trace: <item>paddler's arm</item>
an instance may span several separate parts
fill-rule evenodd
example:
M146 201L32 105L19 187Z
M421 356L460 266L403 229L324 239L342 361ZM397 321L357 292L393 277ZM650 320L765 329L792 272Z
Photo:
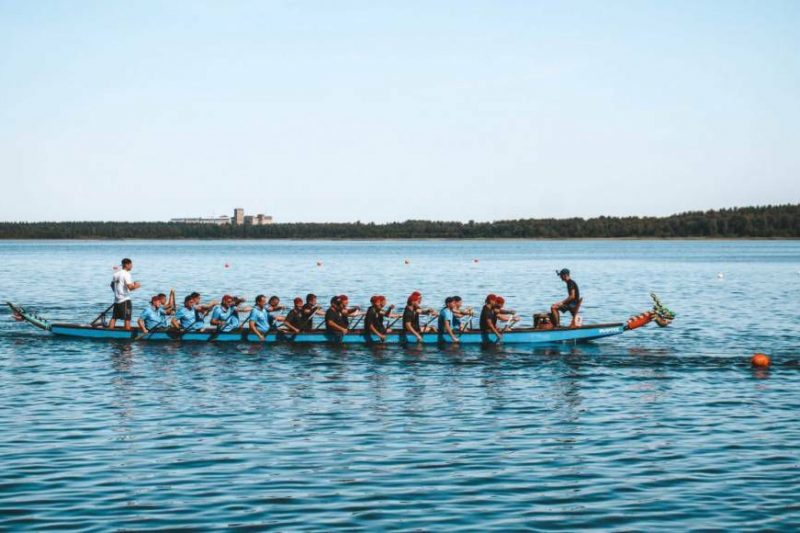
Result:
M141 318L139 318L137 322L142 334L147 334L148 332L143 319Z
M174 317L171 321L171 326L176 329L181 329L181 327L179 321L175 318Z
M376 335L378 337L383 341L385 340L385 335L378 331L376 327L372 324L370 324L369 328L372 334Z
M488 319L488 324L493 333L498 337L498 340L502 339L502 334L497 328L493 321L489 320Z
M171 289L168 297L168 301L164 308L166 314L171 314L176 311L175 300L175 290Z
M459 342L459 340L454 333L452 329L451 325L449 321L445 321L444 324L444 328L446 332L450 335L452 341L455 342Z
M258 336L258 338L262 341L266 340L265 339L264 335L260 332L256 326L256 325L255 321L251 320L249 322L249 328L251 332Z
M348 331L348 329L341 326L334 321L332 320L328 320L327 319L326 324L336 330L337 330L341 333L346 334Z
M283 322L282 327L286 330L287 330L292 333L299 333L300 329L294 326L289 322L284 319Z
M409 321L404 321L404 329L408 332L412 333L416 338L418 342L422 342L422 336L414 329L413 324Z

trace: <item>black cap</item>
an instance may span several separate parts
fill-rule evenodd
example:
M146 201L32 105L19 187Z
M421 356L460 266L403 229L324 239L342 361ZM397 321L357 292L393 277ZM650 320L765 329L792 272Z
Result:
M569 269L565 268L564 268L559 271L556 271L557 275L560 276L566 276L570 275L570 273Z

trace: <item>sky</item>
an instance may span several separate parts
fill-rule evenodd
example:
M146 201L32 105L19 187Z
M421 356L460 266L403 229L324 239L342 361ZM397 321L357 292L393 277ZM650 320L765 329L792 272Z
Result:
M800 2L794 1L447 1L229 1L97 2L0 0L0 221L167 220L173 217L230 214L234 207L273 215L278 222L314 221L489 220L520 218L656 215L737 206L800 202Z

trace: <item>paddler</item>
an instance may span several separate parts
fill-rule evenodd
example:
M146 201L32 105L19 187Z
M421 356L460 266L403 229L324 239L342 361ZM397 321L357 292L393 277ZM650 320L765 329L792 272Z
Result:
M452 311L454 316L453 324L457 330L463 331L469 326L469 321L462 324L462 318L474 316L474 311L470 306L462 311L462 306L463 302L461 296L455 295L457 296L452 296L454 304Z
M303 310L303 321L300 329L307 331L313 330L313 320L314 316L325 316L325 312L322 308L322 306L317 304L317 296L310 292L306 297L306 301L302 308Z
M216 326L217 332L229 332L240 328L239 310L237 306L244 301L240 298L229 295L224 295L221 300L220 304L215 306L211 313L211 318L210 322L212 326ZM246 312L246 309L241 310Z
M421 314L436 316L436 312L432 309L424 309L421 307L422 299L422 294L418 291L413 291L407 300L407 304L404 310L402 320L403 324L402 333L402 338L407 343L412 336L420 344L423 340L422 333L436 331L436 329L428 325L421 327L419 318Z
M249 321L249 330L254 334L263 342L266 336L273 327L275 320L271 313L268 305L268 301L265 295L261 294L256 297L254 306L250 312L247 321Z
M325 315L325 319L326 331L330 340L337 342L341 342L344 336L349 330L349 318L342 312L345 307L342 303L339 296L334 296L330 302L330 306Z
M501 296L496 296L495 303L495 315L498 320L506 323L504 330L509 329L512 325L520 320L515 311L510 309L505 309L505 299Z
M166 299L166 295L159 294L152 297L149 306L143 310L138 320L138 325L142 334L148 334L150 330L157 329L161 329L167 327L168 323L167 315L164 310L163 303Z
M193 292L184 298L184 305L176 312L172 322L173 328L185 331L199 331L203 329L206 315L216 304L215 302L205 305L200 305L201 296L198 292Z
M293 301L293 308L285 315L284 324L289 331L296 333L304 329L306 321L303 313L304 303L302 298L296 297Z
M439 314L438 320L439 342L443 342L449 337L450 341L454 343L459 343L459 338L456 334L459 330L454 312L456 308L456 301L454 297L447 297L444 302L445 304Z
M341 312L345 317L352 318L356 317L363 314L360 310L360 306L349 307L349 299L346 293L338 296L340 302L340 306Z
M112 317L108 325L108 329L114 329L118 319L124 321L124 329L131 330L132 304L130 294L131 292L141 287L140 283L132 281L131 275L131 271L133 267L132 260L128 258L124 258L121 262L121 267L112 277L111 287L114 293L114 303Z
M364 320L364 336L368 344L372 343L374 336L378 338L381 342L385 342L387 333L391 333L391 329L387 329L385 322L385 317L399 317L399 315L392 315L393 305L384 310L386 303L386 297L382 295L374 295L370 300L371 305L366 312Z
M482 337L484 343L490 343L489 333L494 333L497 337L497 342L502 341L502 334L498 329L496 325L497 321L496 311L497 307L497 296L493 294L488 294L480 315L479 325Z
M580 304L580 292L577 283L571 278L569 269L564 268L556 272L560 279L566 283L567 293L567 298L559 302L554 303L551 308L551 316L554 327L560 327L560 313L569 311L572 316L570 327L575 327L577 315Z

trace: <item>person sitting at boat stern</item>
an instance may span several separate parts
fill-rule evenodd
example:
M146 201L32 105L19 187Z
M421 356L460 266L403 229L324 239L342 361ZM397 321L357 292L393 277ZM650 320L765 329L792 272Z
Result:
M211 313L211 318L210 322L212 326L215 326L218 332L228 332L236 330L240 327L239 311L237 307L242 301L242 299L228 295L224 295L220 304L215 306Z
M341 342L344 336L349 330L349 318L341 311L344 307L339 296L334 296L330 302L331 304L325 315L325 320L326 332L329 340L336 342Z
M163 303L167 296L159 294L152 297L150 305L143 310L137 322L142 334L147 334L150 330L166 328L168 324L167 314L164 310Z
M121 262L121 267L112 277L111 287L114 293L114 303L112 317L108 325L108 329L114 329L118 320L124 320L124 329L131 330L132 304L130 293L135 290L139 289L141 286L139 282L134 282L131 277L131 271L133 267L132 260L128 258L124 258Z
M458 343L459 339L456 334L459 330L460 324L456 321L460 320L455 315L457 304L455 297L447 297L445 300L445 305L441 310L439 314L438 321L439 342L442 343L449 339L449 342Z
M496 342L502 342L502 334L497 327L497 317L496 313L497 305L497 296L493 294L488 294L480 314L479 325L483 343L488 344L492 342L489 335L493 333L496 337Z
M554 327L560 327L560 313L569 311L572 316L570 327L576 327L576 320L581 301L579 288L576 282L571 278L569 269L564 268L556 272L560 279L566 283L567 293L567 298L559 302L554 303L551 308L551 316Z

